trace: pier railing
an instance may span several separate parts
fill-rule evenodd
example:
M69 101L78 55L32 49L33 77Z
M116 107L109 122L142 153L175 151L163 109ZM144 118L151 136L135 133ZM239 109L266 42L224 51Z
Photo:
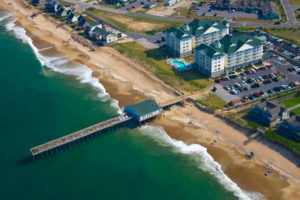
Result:
M31 148L30 151L33 157L33 158L37 156L45 153L49 153L53 151L57 151L65 146L70 145L74 142L79 141L90 136L92 136L96 134L100 134L103 130L109 129L126 122L132 119L133 118L127 115L121 115L111 119L101 122L83 129L67 135L56 139L45 143L35 147Z

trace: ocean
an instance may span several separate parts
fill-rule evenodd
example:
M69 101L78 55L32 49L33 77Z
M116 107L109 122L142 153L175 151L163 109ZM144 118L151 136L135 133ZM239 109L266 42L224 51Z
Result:
M110 98L105 89L97 80L91 76L92 72L86 66L78 65L74 67L68 67L68 61L63 56L53 57L42 56L27 35L24 29L16 25L10 13L0 12L0 83L1 87L0 104L0 121L1 127L0 138L0 189L1 199L10 200L33 200L37 199L50 200L70 199L74 200L89 199L157 199L169 199L188 200L192 199L217 200L251 199L257 196L243 191L223 173L219 164L207 153L205 148L199 145L188 145L170 138L162 128L149 126L133 129L125 128L113 131L92 140L50 157L44 158L34 162L29 159L29 148L117 115L120 111L117 101Z

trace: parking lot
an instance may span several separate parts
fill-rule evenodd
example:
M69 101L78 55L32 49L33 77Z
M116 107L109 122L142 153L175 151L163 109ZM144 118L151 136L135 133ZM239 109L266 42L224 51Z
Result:
M226 10L215 10L211 9L211 4L209 3L205 3L200 6L200 5L194 9L194 11L197 15L202 16L213 16L224 17L225 19L242 18L248 18L257 19L257 14L253 13L240 12L238 11L234 12L230 12Z
M280 57L276 56L266 60L263 62L271 64L263 67L245 71L241 73L227 76L221 79L217 79L216 82L220 82L216 85L217 91L216 89L215 93L226 101L228 102L235 99L244 99L244 101L248 100L248 99L252 100L259 97L263 96L267 96L269 94L273 94L297 86L300 79L300 68L294 66L288 63L280 63Z

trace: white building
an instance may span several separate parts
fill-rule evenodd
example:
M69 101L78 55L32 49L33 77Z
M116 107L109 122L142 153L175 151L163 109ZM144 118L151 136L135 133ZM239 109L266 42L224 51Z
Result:
M195 59L196 69L210 77L215 77L226 74L228 72L236 69L242 67L259 62L262 58L263 52L263 41L251 35L247 34L240 34L235 36L227 35L219 41L209 45L205 44L202 44L195 49Z
M209 20L202 20L194 19L191 23L187 24L179 28L172 27L166 31L166 43L171 53L175 56L182 57L187 56L192 54L192 49L202 44L210 44L214 42L219 40L229 33L229 23L225 21Z

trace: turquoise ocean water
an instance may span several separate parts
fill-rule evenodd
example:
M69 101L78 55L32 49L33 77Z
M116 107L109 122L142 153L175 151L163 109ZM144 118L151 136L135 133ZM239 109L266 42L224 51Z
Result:
M118 109L116 101L109 98L100 84L90 76L91 72L85 66L79 66L72 70L68 69L63 58L41 58L30 42L23 29L14 24L11 17L7 17L7 13L0 13L0 83L1 87L0 96L0 191L1 199L8 200L33 200L37 199L50 200L70 199L74 200L89 199L157 199L199 199L208 200L212 199L221 200L247 199L246 194L222 172L219 165L212 160L203 147L196 145L188 146L181 142L173 140L161 129L154 127L143 127L135 130L125 129L114 131L99 137L91 141L50 157L32 163L28 158L29 154L29 148L49 140L59 137L97 122L105 120L118 114ZM41 61L47 64L42 66Z

